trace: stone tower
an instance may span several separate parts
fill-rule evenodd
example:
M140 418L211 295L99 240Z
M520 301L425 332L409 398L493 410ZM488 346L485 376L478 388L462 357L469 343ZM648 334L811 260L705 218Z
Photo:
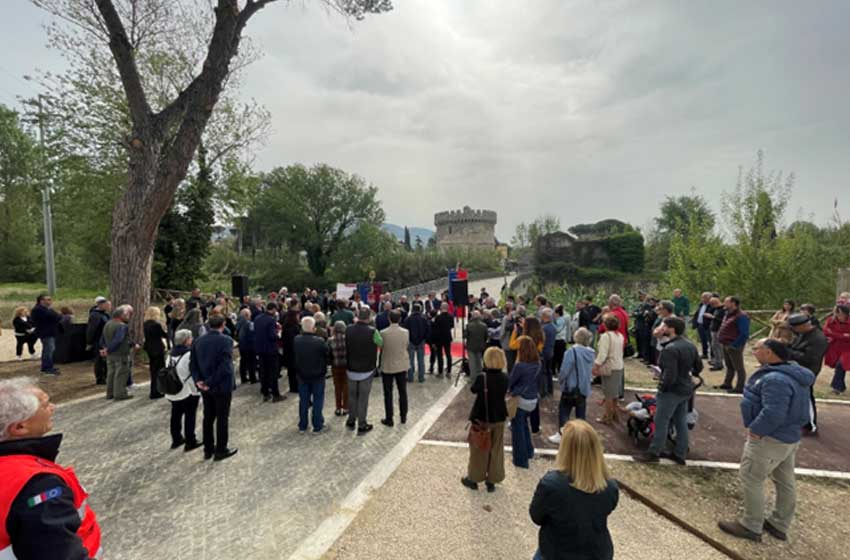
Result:
M455 247L477 249L496 249L495 227L497 220L497 215L495 211L487 210L474 210L466 205L463 210L447 211L435 214L435 219L437 246L441 248Z

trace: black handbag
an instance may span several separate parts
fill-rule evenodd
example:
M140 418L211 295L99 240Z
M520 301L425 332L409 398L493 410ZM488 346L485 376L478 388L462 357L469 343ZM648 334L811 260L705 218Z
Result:
M574 387L568 391L562 392L561 399L564 403L574 406L584 401L585 397L582 395L578 385L579 382L577 368L577 354L574 347L569 350L574 353L573 366L570 374L575 373L576 382ZM567 379L569 381L569 375Z

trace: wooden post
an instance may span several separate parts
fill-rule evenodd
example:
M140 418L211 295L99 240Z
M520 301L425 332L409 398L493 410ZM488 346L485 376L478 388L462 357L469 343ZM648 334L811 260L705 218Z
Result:
M837 295L843 292L850 292L850 268L843 268L838 270L836 295Z

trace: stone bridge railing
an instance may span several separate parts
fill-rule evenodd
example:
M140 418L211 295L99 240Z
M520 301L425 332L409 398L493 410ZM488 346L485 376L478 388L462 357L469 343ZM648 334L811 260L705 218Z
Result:
M447 275L437 279L392 291L393 297L398 297L404 295L411 299L417 294L425 296L430 292L435 292L438 294L448 289L448 280ZM493 272L473 273L469 275L469 282L499 278L504 278L504 272Z

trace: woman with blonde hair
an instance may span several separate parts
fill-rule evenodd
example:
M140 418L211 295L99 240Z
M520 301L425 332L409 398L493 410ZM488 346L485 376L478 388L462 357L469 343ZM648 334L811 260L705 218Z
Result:
M533 522L540 526L537 551L534 556L534 560L594 558L600 560L609 560L614 558L613 544L607 526L607 518L618 505L619 491L616 481L610 478L604 460L601 440L591 425L582 420L572 420L565 425L555 464L555 470L549 471L539 482L530 506L530 515Z
M503 445L504 423L507 418L507 410L505 399L508 386L508 378L504 371L506 367L506 356L500 348L492 347L485 351L483 360L484 372L477 376L471 387L471 392L477 395L469 417L470 422L483 428L489 439L487 449L479 448L476 442L470 441L470 454L467 475L460 480L463 485L473 490L478 490L478 483L484 481L488 492L495 492L495 484L504 481L504 450Z
M165 367L165 362L166 346L164 341L169 337L161 322L161 312L159 307L152 306L145 310L143 328L144 340L143 347L148 356L150 376L150 399L158 399L164 396L158 391L156 381L157 373Z
M601 378L601 384L603 392L604 414L596 421L613 426L618 420L618 409L617 402L619 398L624 372L624 363L623 359L624 339L622 334L618 330L620 321L616 315L609 313L602 318L606 329L599 337L597 353L593 367L592 374Z

